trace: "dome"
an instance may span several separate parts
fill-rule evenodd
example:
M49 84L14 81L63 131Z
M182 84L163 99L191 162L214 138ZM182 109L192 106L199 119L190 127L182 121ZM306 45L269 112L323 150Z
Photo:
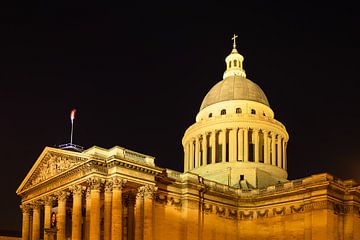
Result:
M208 92L203 101L201 105L200 110L201 110L213 104L224 101L235 100L246 100L258 102L263 104L269 107L269 103L266 96L260 87L255 83L248 79L244 77L234 75L236 76L230 76L219 82Z

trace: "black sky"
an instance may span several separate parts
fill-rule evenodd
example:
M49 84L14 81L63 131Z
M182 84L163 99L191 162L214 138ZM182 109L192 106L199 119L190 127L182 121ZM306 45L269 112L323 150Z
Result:
M181 142L184 131L194 122L202 100L211 87L220 80L225 69L224 59L231 51L231 37L235 32L238 36L238 50L245 58L244 65L248 78L261 86L268 98L277 119L284 123L290 135L288 150L288 167L289 179L301 178L315 173L328 172L340 178L359 178L360 165L359 60L359 34L360 18L356 7L351 5L316 5L272 3L265 1L252 1L252 3L207 3L203 5L162 6L144 5L138 2L130 6L86 3L59 6L53 3L24 6L3 7L1 11L0 32L0 101L1 113L0 124L2 196L0 202L0 229L20 230L21 225L20 200L14 193L45 146L54 146L69 141L70 125L69 112L74 107L78 109L75 125L75 143L87 147L95 145L107 148L117 145L143 153L155 156L157 165L182 171L183 152Z

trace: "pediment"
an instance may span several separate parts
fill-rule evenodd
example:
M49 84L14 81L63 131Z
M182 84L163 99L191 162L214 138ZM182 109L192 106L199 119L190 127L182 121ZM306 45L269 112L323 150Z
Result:
M82 164L88 160L88 158L80 153L64 150L53 148L46 147L20 186L17 191L17 195L28 189L36 186L41 184L62 174Z

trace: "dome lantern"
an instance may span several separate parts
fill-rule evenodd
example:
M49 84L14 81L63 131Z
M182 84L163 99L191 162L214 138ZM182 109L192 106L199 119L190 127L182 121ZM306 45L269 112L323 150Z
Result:
M245 79L246 75L244 68L243 70L243 65L244 57L240 54L238 52L236 48L236 39L238 36L234 34L233 39L232 37L233 43L233 48L231 53L227 56L225 60L227 68L223 75L223 79L224 79L230 76L235 76L235 75L244 77Z

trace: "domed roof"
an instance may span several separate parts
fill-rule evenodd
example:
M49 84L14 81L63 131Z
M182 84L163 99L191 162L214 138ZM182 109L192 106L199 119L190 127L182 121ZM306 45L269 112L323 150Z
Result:
M201 110L210 105L220 102L232 100L247 100L254 101L270 106L266 96L260 87L255 83L241 76L230 76L219 82L208 92L203 101L201 105L200 110Z

